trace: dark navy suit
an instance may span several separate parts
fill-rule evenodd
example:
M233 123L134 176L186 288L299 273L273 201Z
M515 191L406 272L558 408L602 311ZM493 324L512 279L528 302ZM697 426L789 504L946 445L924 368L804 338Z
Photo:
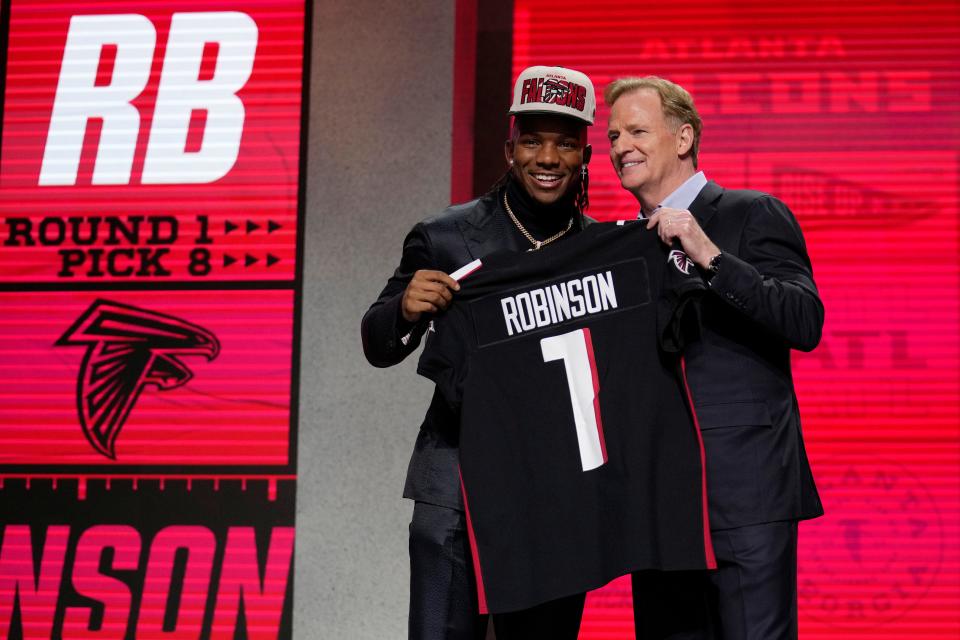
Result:
M811 351L820 341L824 315L800 227L787 206L772 196L754 191L727 190L709 181L689 208L709 238L723 251L719 270L703 300L701 340L685 350L686 370L705 447L710 522L719 571L692 574L638 573L633 580L638 638L709 638L764 640L796 637L796 522L823 514L804 446L790 363L790 349Z

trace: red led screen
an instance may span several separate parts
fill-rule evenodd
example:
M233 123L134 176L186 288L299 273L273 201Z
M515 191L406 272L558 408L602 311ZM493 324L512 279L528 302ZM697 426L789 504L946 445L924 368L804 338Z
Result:
M799 594L801 638L956 638L960 630L960 359L958 352L960 223L958 206L960 115L955 103L960 91L960 5L956 2L821 2L789 3L745 2L673 4L515 0L513 75L530 64L559 64L587 72L601 92L609 81L625 75L660 75L689 88L705 121L699 164L709 178L729 187L768 191L788 203L803 227L827 316L823 341L812 354L795 354L794 369L806 442L827 515L801 525ZM607 157L606 122L609 110L601 105L589 139L596 151L591 165L590 216L603 220L634 215L639 206L620 186ZM621 579L589 595L580 638L633 638L629 581Z
M11 7L0 175L0 243L0 278L7 282L173 280L292 280L295 268L303 39L303 2L177 0L161 4L136 2L13 2Z
M290 386L293 304L292 291L226 291L205 291L203 297L192 291L62 292L0 294L5 313L0 320L0 369L10 372L20 370L22 375L9 377L0 393L0 447L0 464L76 464L109 466L117 462L139 465L285 465L289 462ZM191 378L177 388L159 388L147 384L129 406L125 418L90 406L98 400L97 367L111 367L110 353L101 354L83 337L93 334L92 322L115 322L120 330L143 331L167 324L171 330L184 332L176 339L193 345L168 349ZM122 389L121 373L138 366L131 351L129 359L118 359L114 377L109 370L104 379ZM195 344L194 334L212 336L209 346ZM96 434L109 431L111 421L113 430L110 446ZM158 321L155 309L164 310ZM101 429L95 426L102 415Z
M298 265L305 5L301 0L62 1L12 0L2 4L6 41L0 147L0 497L0 637L120 637L289 638L292 633L292 567L296 474L296 323L300 286Z

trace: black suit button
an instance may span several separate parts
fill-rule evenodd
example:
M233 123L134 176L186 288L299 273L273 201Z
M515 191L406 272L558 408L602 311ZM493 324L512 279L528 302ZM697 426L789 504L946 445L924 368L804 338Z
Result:
M395 341L393 340L388 340L387 343L387 348L390 349L394 349L395 347Z

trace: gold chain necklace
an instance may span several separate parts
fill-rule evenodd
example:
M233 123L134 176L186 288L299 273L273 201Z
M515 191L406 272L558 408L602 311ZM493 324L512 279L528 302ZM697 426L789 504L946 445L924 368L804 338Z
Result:
M505 190L503 197L503 202L509 217L521 233L533 246L529 251L534 251L539 249L545 245L551 243L565 235L572 228L573 222L573 218L571 217L566 228L544 240L536 240L525 228L520 222L513 212L508 202L507 194Z

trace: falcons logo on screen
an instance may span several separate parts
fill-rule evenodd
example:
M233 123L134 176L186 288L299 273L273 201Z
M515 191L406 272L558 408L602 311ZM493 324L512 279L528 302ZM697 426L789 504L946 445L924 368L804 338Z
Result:
M115 460L115 442L140 394L146 385L153 385L163 392L185 385L194 375L178 358L184 356L204 356L211 361L217 356L220 346L216 337L205 328L176 317L106 300L96 300L63 335L55 344L59 346L86 346L77 382L77 408L83 432L94 449L103 455Z
M678 250L671 250L668 256L668 261L672 262L677 269L686 275L689 275L690 270L693 266L693 262L687 255L685 252Z

